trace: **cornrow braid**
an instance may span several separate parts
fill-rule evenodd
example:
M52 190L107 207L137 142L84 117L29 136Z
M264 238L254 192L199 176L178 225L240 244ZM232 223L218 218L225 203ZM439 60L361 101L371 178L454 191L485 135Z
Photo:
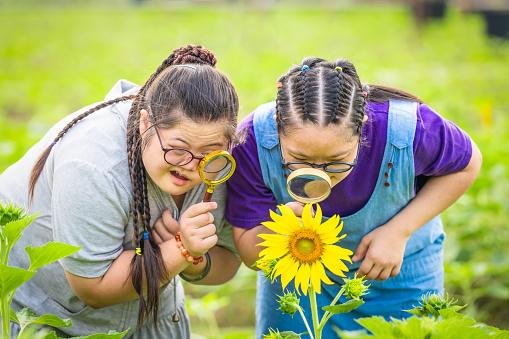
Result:
M70 128L71 128L77 123L91 114L101 109L116 103L133 99L137 96L134 95L129 95L116 98L99 104L80 114L69 122L58 134L53 141L43 152L39 157L35 163L34 167L32 169L29 180L29 188L28 193L29 201L33 200L34 189L35 191L35 185L42 172L44 166L54 145L59 141L60 141Z
M353 130L354 134L360 134L366 112L366 107L368 100L379 101L384 101L394 98L421 102L417 97L403 91L387 87L370 85L363 86L357 73L355 66L347 60L339 60L331 62L318 58L305 58L300 66L294 66L284 75L279 78L276 102L276 120L279 131L284 132L292 127L308 122L321 126L345 124Z

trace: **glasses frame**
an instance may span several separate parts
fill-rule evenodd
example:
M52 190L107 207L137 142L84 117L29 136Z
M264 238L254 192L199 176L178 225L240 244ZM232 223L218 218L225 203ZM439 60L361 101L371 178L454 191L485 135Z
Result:
M349 162L337 161L319 164L301 161L286 162L284 158L282 149L281 142L279 144L281 155L281 160L282 168L291 172L298 170L290 168L291 165L305 165L312 168L320 169L328 173L342 173L347 172L357 165L359 155L361 146L361 135L359 135L358 143L355 158L353 162ZM327 167L333 165L345 165L349 167L344 169L338 170L328 170Z
M154 128L159 141L160 145L161 148L164 153L163 158L167 164L174 166L184 166L190 163L195 159L199 160L200 163L205 157L206 156L196 156L190 151L186 149L180 148L165 148L163 145L157 126L154 125ZM185 152L191 156L187 162L182 162L178 164L174 164L168 161L166 158L167 153L174 150L176 150Z

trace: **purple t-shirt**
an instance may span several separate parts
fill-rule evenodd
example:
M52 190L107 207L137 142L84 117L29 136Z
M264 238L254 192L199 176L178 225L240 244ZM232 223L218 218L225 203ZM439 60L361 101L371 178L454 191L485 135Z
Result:
M334 186L328 198L320 203L324 216L336 214L347 216L357 212L366 204L375 188L386 144L389 103L370 102L367 107L368 121L364 126L362 131L363 139L358 159L358 163L344 180ZM413 147L417 190L426 177L446 175L464 169L470 161L472 148L469 136L453 123L445 119L425 104L419 104L417 112L417 122ZM233 226L244 228L252 228L269 219L269 210L276 210L277 202L271 191L264 183L259 162L253 124L253 114L249 114L238 127L246 132L245 142L238 146L232 151L237 163L237 169L227 183L228 191L226 218Z

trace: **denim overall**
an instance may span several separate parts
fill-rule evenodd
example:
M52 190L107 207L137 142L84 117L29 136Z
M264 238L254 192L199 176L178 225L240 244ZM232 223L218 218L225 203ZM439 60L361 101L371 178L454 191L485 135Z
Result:
M334 338L338 335L333 331L333 327L345 330L356 330L362 327L354 319L376 315L388 317L403 318L411 315L405 311L417 305L422 295L429 292L443 294L443 246L444 234L440 217L437 216L417 230L407 242L403 263L399 274L384 281L370 281L369 293L364 296L365 304L350 313L334 315L327 323L323 332L323 338ZM342 218L344 223L343 232L348 235L338 244L354 252L362 237L377 227L383 225L404 208L415 195L414 184L414 165L413 144L416 122L416 103L412 102L391 100L389 106L387 139L382 163L375 188L368 202L358 211L351 215ZM275 103L269 103L259 107L254 114L254 129L262 173L265 184L271 189L278 203L283 204L293 200L287 193L285 172L281 166L281 154L275 116ZM277 296L283 294L279 278L272 283L259 272L257 284L256 329L258 338L267 333L269 328L304 333L306 329L299 315L290 316L278 310ZM322 294L317 295L317 300L320 318L322 313L321 307L329 304L342 286L343 279L328 272L328 276L336 283L331 285L322 284ZM309 323L311 320L308 296L301 295L300 301ZM346 263L349 269L346 277L352 277L359 267L361 262L350 264ZM294 281L287 286L287 290L294 290Z

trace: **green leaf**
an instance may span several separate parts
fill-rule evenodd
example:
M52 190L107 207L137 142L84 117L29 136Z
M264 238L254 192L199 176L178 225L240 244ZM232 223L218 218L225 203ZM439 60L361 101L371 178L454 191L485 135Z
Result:
M32 278L35 272L28 271L23 269L7 266L0 263L0 297L4 297L14 290L27 281Z
M11 308L10 309L10 321L14 322L18 324L19 324L19 320L18 319L15 311Z
M378 336L384 337L392 335L392 328L393 328L392 324L380 316L374 316L370 317L364 318L354 320L372 333L373 335Z
M68 327L72 326L72 321L69 319L62 319L56 315L50 314L45 314L38 316L28 308L25 308L20 311L17 314L20 326L23 328L33 324L42 325L47 325L53 327Z
M29 270L34 271L41 267L52 263L58 260L74 253L78 251L80 247L58 242L49 242L41 246L37 247L29 246L25 249L28 254L30 258L30 265Z
M35 215L26 216L21 219L12 221L5 224L2 229L3 235L7 238L8 249L12 248L14 244L18 241L22 234L25 228L29 226L33 221L37 215L33 214Z
M76 339L101 339L106 338L119 339L123 338L127 334L129 330L126 330L122 332L110 331L106 334L107 333L99 334L94 334L86 336L74 337L71 338Z
M326 306L322 307L322 310L327 311L334 314L347 313L359 307L364 304L364 301L359 299L351 299L343 303L332 306Z

